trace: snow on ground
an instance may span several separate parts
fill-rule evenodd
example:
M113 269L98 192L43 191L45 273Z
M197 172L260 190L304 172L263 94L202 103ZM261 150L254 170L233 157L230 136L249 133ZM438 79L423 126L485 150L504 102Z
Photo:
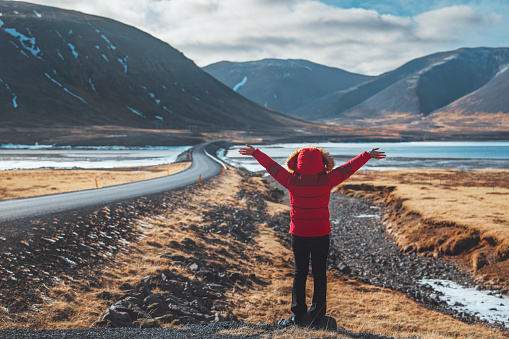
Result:
M94 83L93 83L91 78L89 78L89 84L90 84L92 89L96 94L97 96L98 94L98 92L96 90Z
M128 69L128 66L127 61L128 57L127 55L124 59L118 58L117 60L121 63L124 68L124 72L127 73Z
M79 55L76 50L75 46L70 43L67 43L67 44L71 50L72 54L74 55L75 59L77 59Z
M60 83L56 80L52 78L49 74L45 73L44 73L47 78L64 90L65 92L81 101L86 104L86 101L82 98L79 96L75 94L70 91ZM56 73L55 69L54 72L55 73Z
M103 39L104 40L108 43L110 48L113 50L117 49L116 48L116 46L114 46L104 34L101 34L101 36Z
M13 97L13 104L14 108L16 108L18 107L17 98L16 94L14 93L8 84L1 79L0 78L0 83L4 84L4 85L6 88L10 93Z
M64 61L65 60L61 53L59 49L57 49L57 53L60 58Z
M0 170L18 170L47 168L60 169L91 169L106 168L152 166L174 163L177 159L178 155L189 150L192 146L164 147L133 147L113 146L97 147L93 148L89 147L54 147L47 145L18 145L9 144L0 146Z
M236 93L240 87L244 86L247 82L247 76L244 76L243 80L235 85L233 88L233 89Z
M128 106L127 108L132 112L140 116L144 117L144 116L140 111L135 109Z
M22 33L17 31L15 28L2 28L4 31L10 35L18 40L22 46L34 56L40 59L42 59L40 55L41 51L37 45L35 37L31 36L29 37ZM3 27L4 23L0 21L1 23L0 27Z
M87 103L84 99L68 90L67 88L63 87L63 90L67 93L81 101L86 104Z
M481 319L486 320L491 323L501 322L509 326L509 299L501 295L495 294L490 291L479 291L474 288L467 288L448 280L428 279L424 279L420 281L424 285L429 285L435 290L443 294L440 299L459 312L463 312L474 315Z

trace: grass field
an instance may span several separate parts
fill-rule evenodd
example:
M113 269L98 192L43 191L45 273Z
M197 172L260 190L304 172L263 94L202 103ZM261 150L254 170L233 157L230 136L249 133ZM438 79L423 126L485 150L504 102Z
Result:
M170 175L184 170L190 166L191 162L184 162L174 164L136 168L121 168L102 170L54 170L50 169L44 170L0 171L0 181L2 184L0 188L0 200L4 200L37 196L74 191L86 190L144 180Z

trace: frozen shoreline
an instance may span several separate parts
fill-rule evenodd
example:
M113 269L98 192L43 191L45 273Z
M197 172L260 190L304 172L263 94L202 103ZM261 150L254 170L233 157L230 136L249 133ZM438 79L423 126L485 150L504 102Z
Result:
M54 147L42 145L36 145L29 148L23 148L22 145L12 145L7 147L3 146L0 150L0 170L57 169L98 169L128 167L141 167L162 165L174 163L177 159L179 155L191 149L191 146L166 147L152 147L154 146L140 147L106 146L102 147Z

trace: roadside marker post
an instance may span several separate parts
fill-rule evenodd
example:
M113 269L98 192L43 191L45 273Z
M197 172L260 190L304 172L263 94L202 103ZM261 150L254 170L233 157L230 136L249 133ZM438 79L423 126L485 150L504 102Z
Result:
M201 176L202 178L201 173L199 177L198 185L201 185Z
M95 181L96 188L98 188L98 183L96 178Z

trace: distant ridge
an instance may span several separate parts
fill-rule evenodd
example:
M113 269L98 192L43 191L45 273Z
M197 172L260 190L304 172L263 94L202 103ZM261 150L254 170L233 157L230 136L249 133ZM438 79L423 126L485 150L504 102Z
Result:
M288 127L306 127L306 123L259 106L231 90L203 71L176 49L144 32L113 20L66 10L20 2L0 1L0 79L0 120L3 127L54 127L110 125L147 128L187 128L191 126L200 126L214 129L272 129Z
M323 74L315 79L306 78L306 66L311 63L301 60L264 60L255 62L237 63L222 62L205 67L204 69L232 88L246 73L247 81L238 88L238 92L262 105L265 104L293 116L313 122L341 125L373 126L378 125L391 125L419 127L425 129L444 126L500 128L509 128L509 48L465 48L457 50L438 53L413 60L394 70L375 77L367 77L313 64L314 69L321 67ZM281 76L286 69L296 69L290 77ZM336 87L341 81L341 89L334 88L332 81L320 81L320 79L334 79ZM277 100L270 101L270 93L278 93ZM317 91L318 84L324 87Z
M289 113L307 103L331 93L349 88L370 79L371 77L352 73L336 68L328 67L304 60L293 60L265 59L260 61L242 62L219 62L202 68L207 72L234 90L251 100L259 104L284 113Z
M386 124L421 124L425 127L436 127L438 123L455 126L472 127L495 113L509 114L509 98L502 93L509 93L509 82L506 70L509 65L509 48L477 48L475 49L463 49L435 54L413 60L394 70L358 86L323 97L292 112L292 115L312 121L340 124L349 123L367 125ZM470 123L465 124L464 116L470 116Z

